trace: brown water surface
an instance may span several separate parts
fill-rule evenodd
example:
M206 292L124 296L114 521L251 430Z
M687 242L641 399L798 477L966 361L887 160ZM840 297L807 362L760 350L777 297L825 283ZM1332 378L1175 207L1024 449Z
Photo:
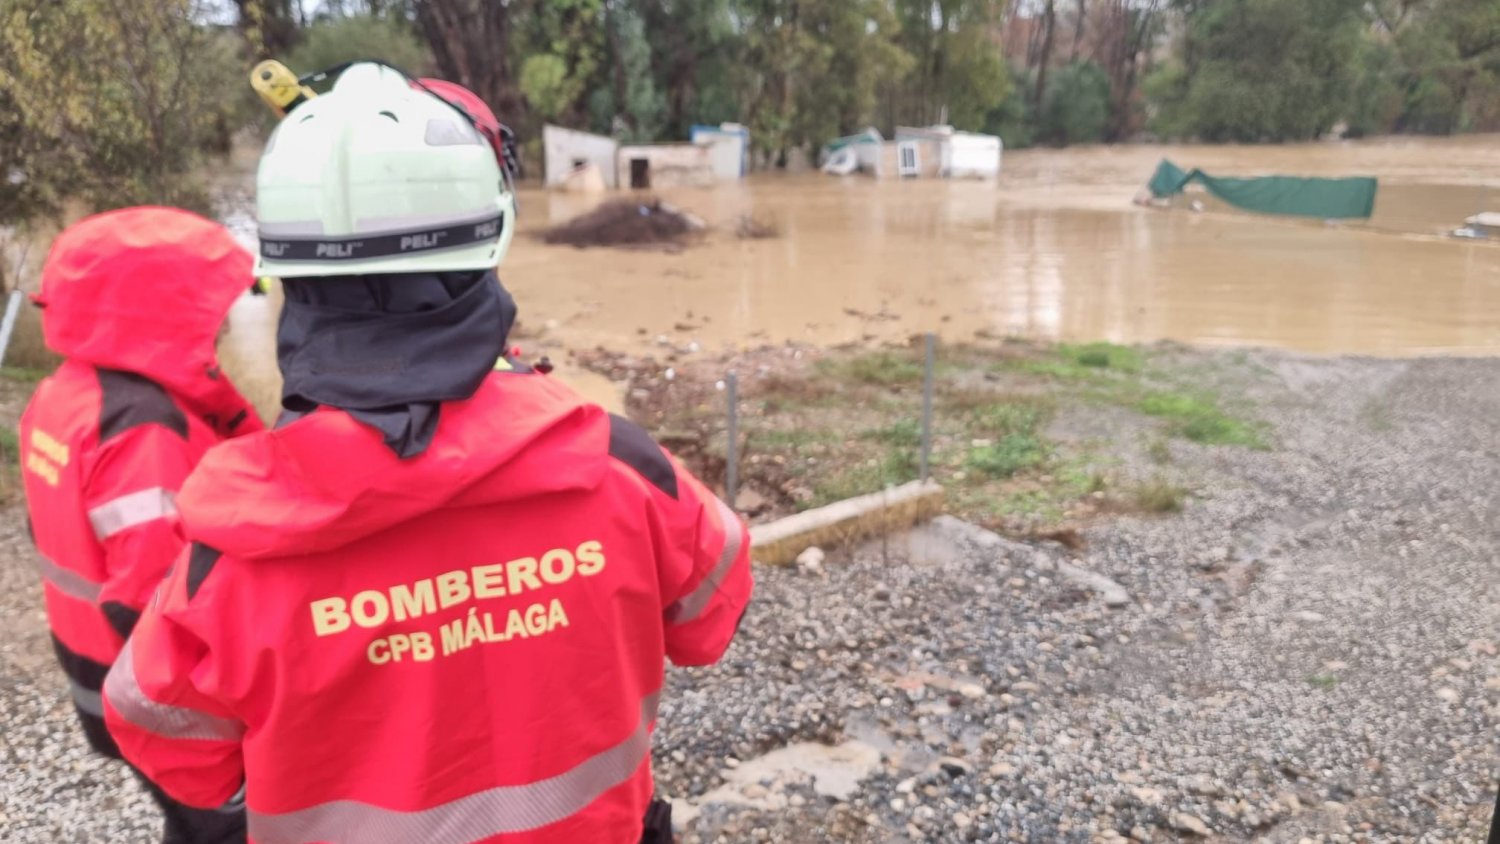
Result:
M705 219L712 228L704 241L676 254L647 250L581 249L541 244L535 232L588 210L602 199L523 190L520 230L500 274L519 300L530 354L550 353L559 360L560 372L594 397L619 404L613 385L567 366L565 351L601 346L624 351L720 350L787 341L820 344L901 339L929 330L956 341L983 335L1010 335L1049 340L1265 345L1311 352L1391 355L1500 354L1500 245L1456 240L1443 236L1475 211L1500 210L1500 136L1472 136L1454 139L1399 138L1281 146L1127 146L1008 152L999 183L764 175L714 188L664 191L663 197ZM1162 157L1216 174L1373 175L1381 179L1375 216L1366 223L1334 224L1236 213L1210 202L1208 211L1144 209L1130 202ZM246 300L235 311L237 341L257 361L272 361L273 302ZM735 222L748 212L775 222L781 235L764 241L735 238ZM274 397L274 375L247 375L254 393Z
M1500 209L1500 137L1477 136L1458 139L1404 139L1266 147L1103 147L1010 153L1001 182L883 181L817 175L763 176L716 188L667 191L665 197L716 226L705 243L678 254L546 246L525 235L586 210L594 199L534 192L522 196L522 233L501 273L530 318L556 321L564 345L649 348L659 335L713 349L789 340L817 343L900 338L929 329L958 340L982 332L1048 339L1272 345L1313 352L1398 355L1500 352L1500 247L1443 237L1477 210ZM1232 213L1145 209L1129 202L1162 156L1218 174L1376 175L1382 180L1375 215L1369 223L1335 224ZM734 221L745 212L771 218L782 230L777 239L744 242L733 237Z

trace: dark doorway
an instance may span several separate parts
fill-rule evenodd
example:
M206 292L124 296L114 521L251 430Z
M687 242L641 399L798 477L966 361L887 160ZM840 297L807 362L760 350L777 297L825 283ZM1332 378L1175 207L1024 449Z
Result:
M630 186L634 189L645 189L650 188L650 164L647 158L632 158L630 162Z

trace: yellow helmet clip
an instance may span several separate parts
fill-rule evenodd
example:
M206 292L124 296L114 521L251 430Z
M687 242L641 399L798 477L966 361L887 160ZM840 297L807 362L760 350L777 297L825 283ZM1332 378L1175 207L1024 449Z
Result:
M251 71L250 82L252 87L266 104L281 117L305 101L317 96L316 92L301 83L297 76L281 62L273 60L266 60L256 65Z

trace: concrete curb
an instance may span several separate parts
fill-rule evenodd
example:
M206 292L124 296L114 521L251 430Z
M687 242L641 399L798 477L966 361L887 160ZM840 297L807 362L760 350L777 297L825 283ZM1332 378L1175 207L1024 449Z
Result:
M904 529L942 513L944 489L935 482L915 482L803 512L768 524L752 526L752 558L760 563L785 566L791 564L802 551L811 546L831 546Z

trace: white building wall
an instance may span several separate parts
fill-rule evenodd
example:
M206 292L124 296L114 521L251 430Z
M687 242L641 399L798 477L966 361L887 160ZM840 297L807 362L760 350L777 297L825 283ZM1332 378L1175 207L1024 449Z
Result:
M545 184L551 186L563 182L580 161L592 163L598 167L607 188L618 187L617 157L618 145L614 139L608 137L546 124L543 129L544 163Z

